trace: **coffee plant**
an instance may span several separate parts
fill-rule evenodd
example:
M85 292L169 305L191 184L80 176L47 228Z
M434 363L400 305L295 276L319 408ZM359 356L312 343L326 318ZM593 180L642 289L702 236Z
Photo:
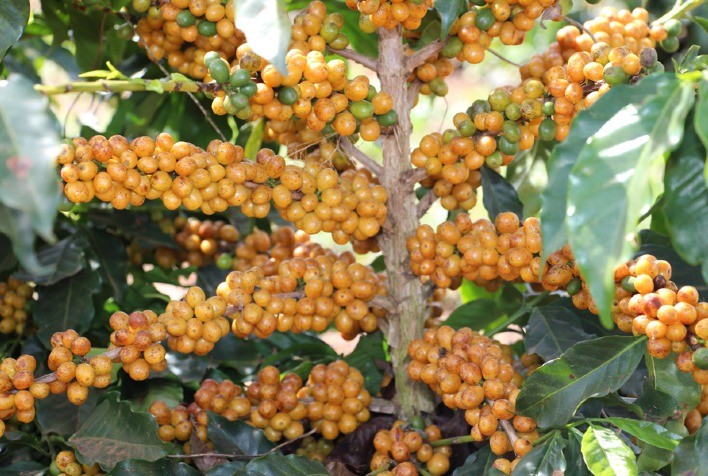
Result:
M702 0L608 3L554 0L5 0L0 8L0 473L9 475L454 475L704 475L708 442L708 203L708 22Z

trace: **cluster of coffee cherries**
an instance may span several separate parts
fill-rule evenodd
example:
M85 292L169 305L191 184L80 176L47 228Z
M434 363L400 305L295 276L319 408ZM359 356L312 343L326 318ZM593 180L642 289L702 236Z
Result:
M16 334L21 335L25 332L28 322L28 313L26 308L29 300L31 300L33 292L33 284L14 278L10 277L5 281L0 282L0 333L5 334Z
M368 243L369 250L374 246L372 238L378 233L386 217L387 192L367 170L349 170L342 173L315 161L307 161L304 165L286 164L285 159L266 148L259 151L255 161L244 160L243 148L214 139L205 150L185 142L176 142L168 133L162 133L154 140L148 137L138 137L130 143L122 136L95 136L88 140L75 138L72 146L65 144L57 159L64 184L64 193L72 203L87 203L95 197L118 209L142 205L146 199L161 199L168 211L183 206L190 210L199 209L207 215L224 211L231 206L238 206L246 216L262 218L268 215L272 202L281 215L308 233L331 232L336 243L343 244L355 240Z
M444 52L433 55L426 59L425 63L415 68L407 80L410 82L417 80L422 82L420 93L426 95L432 94L438 96L443 96L447 95L449 89L445 79L454 72L455 67L451 60L445 57Z
M178 249L161 246L155 249L154 257L157 264L166 269L171 269L182 263L186 263L191 266L203 266L215 262L220 268L229 269L231 265L231 255L240 237L238 230L232 225L222 220L204 220L194 217L177 216L174 220L168 220L166 227L174 237Z
M311 436L303 438L301 444L295 452L296 455L303 456L315 461L323 462L332 451L334 447L333 442L324 438L316 439Z
M233 0L229 0L225 5L220 2L197 0L165 0L154 6L143 0L138 0L142 5L138 12L146 15L138 20L136 28L140 46L145 48L150 59L156 62L166 58L168 65L175 71L198 80L203 79L209 74L204 58L207 53L213 51L228 59L235 58L237 48L245 42L245 37L241 31L236 29L234 22L235 9Z
M484 287L496 288L503 281L521 280L528 283L540 283L544 289L553 290L564 288L580 274L568 246L554 253L542 265L540 256L542 245L539 220L533 217L527 218L522 224L517 215L511 212L504 212L497 216L494 223L485 219L473 221L467 214L461 213L456 216L455 221L448 221L439 225L436 231L428 225L421 225L414 236L408 237L407 244L411 259L411 269L414 274L426 277L439 287L455 289L463 277ZM573 294L582 293L581 297L589 298L584 287L580 286Z
M390 429L381 430L376 433L373 440L375 451L369 466L373 472L386 467L386 470L377 474L388 476L417 476L420 468L425 468L428 474L435 476L443 475L449 470L450 464L449 458L452 452L451 446L435 444L442 439L440 428L435 425L430 425L423 430L409 428L404 421L396 421Z
M684 419L684 424L690 434L695 434L701 427L703 419L708 413L708 385L702 385L701 390L701 400L697 407L689 412Z
M293 258L284 259L277 264L277 270L255 266L244 271L232 271L217 288L217 295L229 304L233 332L241 338L253 334L260 337L266 337L276 330L282 332L324 331L332 321L345 338L354 338L360 331L373 332L377 327L378 319L384 315L384 311L372 305L373 299L386 293L384 278L369 267L355 262L353 254L347 252L338 254L313 243L305 242L298 246Z
M341 434L345 435L351 433L360 425L370 419L369 407L372 396L364 386L364 377L358 369L350 366L343 360L337 360L326 365L318 364L312 368L306 385L298 391L297 397L306 402L307 418L312 426L327 440L334 440Z
M666 358L672 351L678 354L676 362L680 371L692 373L694 380L702 385L708 384L708 361L704 344L708 336L708 303L700 301L698 292L694 286L683 286L679 288L671 279L672 268L668 262L647 254L616 268L615 273L616 289L612 315L615 323L621 331L648 336L647 349L650 355L657 358Z
M272 366L266 366L259 371L256 379L244 389L228 380L218 382L212 379L204 380L194 396L194 401L188 405L180 404L171 409L164 401L154 401L148 410L156 419L159 426L159 437L166 442L177 441L185 445L184 449L188 452L190 438L193 432L203 442L210 446L207 433L208 423L208 412L213 412L231 421L242 420L254 427L263 430L264 434L270 441L291 440L299 438L305 431L304 422L308 422L326 440L333 440L340 434L348 434L370 418L369 407L371 396L363 387L363 376L343 361L334 361L327 366L319 365L312 368L307 385L294 373L287 373L281 377L279 370Z
M378 27L383 27L387 29L392 29L400 25L407 30L414 30L420 27L423 17L427 14L428 10L434 6L434 0L346 0L346 4L351 9L360 12L359 27L365 33L374 33Z
M118 350L118 359L122 364L123 369L134 380L139 381L147 379L151 371L159 372L165 369L167 364L165 358L166 352L161 343L167 336L165 325L159 322L157 314L148 310L143 312L137 311L130 314L120 311L113 313L109 320L109 325L113 331L110 336L111 347Z
M35 381L34 376L36 361L32 355L22 355L17 358L4 358L0 364L0 437L5 431L5 421L14 416L21 423L28 423L34 420L35 414L35 400L45 398L49 393L49 383Z
M190 439L193 433L205 444L211 448L211 442L207 439L208 417L208 411L221 415L231 421L247 418L251 410L251 405L249 401L244 395L243 389L229 380L218 382L212 379L205 379L194 395L194 401L187 406L180 404L171 409L164 401L159 400L153 401L148 410L155 418L159 426L158 434L161 440L168 442L178 442L183 444L183 448L186 453L190 452Z
M105 474L101 470L100 466L96 463L92 465L85 465L78 462L74 451L70 450L63 450L58 452L50 467L51 474L56 474L59 476L97 476Z
M467 423L472 427L470 434L475 441L489 440L492 453L503 456L513 451L517 458L512 462L502 457L494 466L505 472L514 467L518 460L532 449L532 444L539 436L533 419L515 414L515 404L523 378L513 367L513 355L511 349L468 328L455 330L447 325L426 330L422 339L416 339L409 345L408 354L411 359L407 369L411 380L424 382L434 391L440 395L444 404L450 408L464 410ZM499 422L510 422L519 436L513 444Z

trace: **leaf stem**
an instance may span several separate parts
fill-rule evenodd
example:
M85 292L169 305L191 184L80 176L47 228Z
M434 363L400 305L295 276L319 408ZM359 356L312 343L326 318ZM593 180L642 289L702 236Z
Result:
M701 6L707 0L690 0L684 3L677 2L677 4L668 12L661 17L652 22L652 25L659 25L665 23L669 20L679 17L688 12Z
M433 447L437 447L451 445L469 443L474 443L475 441L471 435L463 435L461 436L453 437L439 440L428 443Z

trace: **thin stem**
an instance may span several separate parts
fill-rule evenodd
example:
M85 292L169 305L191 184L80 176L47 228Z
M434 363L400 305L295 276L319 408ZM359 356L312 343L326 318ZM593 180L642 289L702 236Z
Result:
M590 36L594 43L597 43L597 40L593 33L589 30L581 23L577 21L572 18L565 16L561 18Z
M406 75L412 72L419 66L425 63L427 59L441 51L447 42L438 39L432 42L413 53L405 62L404 69Z
M659 25L667 22L667 21L681 16L688 12L701 6L707 0L690 0L689 2L683 3L678 2L671 10L653 22L652 21L652 25Z
M160 89L164 92L184 92L188 93L197 92L208 92L212 93L222 90L221 86L216 83L207 83L187 81L130 79L128 80L102 80L87 82L73 82L60 85L47 85L39 84L34 87L37 91L49 96L63 94L81 92L97 93L102 92L112 93L129 92L141 92L150 91L154 92Z
M531 444L534 446L538 446L544 442L552 437L557 431L558 430L553 430L541 436Z
M50 383L56 381L57 377L56 372L52 372L52 373L44 375L34 379L34 382L46 383ZM112 361L118 357L121 349L120 347L116 348L113 348L106 351L99 355L108 357ZM17 390L13 390L8 393L16 393ZM93 356L90 358L94 358L98 356Z
M371 472L366 474L366 476L375 476L386 471L390 468L390 464L386 464L381 466L375 470Z
M464 435L462 436L458 436L439 440L428 443L433 447L437 447L451 445L469 443L474 443L475 441L471 435Z
M347 48L348 49L336 50L331 50L332 53L339 55L347 59L355 62L375 72L377 71L377 61L362 54L351 49Z
M422 197L416 206L417 216L419 218L423 217L432 205L436 201L438 197L434 194L432 190L431 190L426 193L426 195Z
M487 51L493 55L506 62L518 68L522 67L521 66L521 65L510 60L504 56L494 50L488 47Z
M376 162L368 155L355 146L349 139L340 136L337 143L340 148L348 155L375 175L380 176L383 170L381 165Z
M407 170L403 175L402 178L405 187L411 187L415 184L427 178L429 175L425 168L415 168Z

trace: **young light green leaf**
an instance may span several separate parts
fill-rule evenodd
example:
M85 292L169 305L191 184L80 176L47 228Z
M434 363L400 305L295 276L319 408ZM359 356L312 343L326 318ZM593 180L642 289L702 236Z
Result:
M263 138L263 133L265 125L263 118L258 118L252 125L251 131L245 146L244 149L244 156L250 159L255 159L257 153L260 149L262 144Z
M80 462L91 465L98 462L105 470L110 470L121 461L129 459L138 459L150 462L159 460L167 454L163 443L157 435L158 426L154 417L148 413L136 412L132 411L128 402L118 400L118 392L110 392L104 399L91 416L68 441L69 445L77 451Z
M580 322L580 318L568 308L550 305L535 308L530 317L526 332L526 348L528 353L535 353L539 355L546 361L553 360L578 342L596 337L584 331Z
M595 476L636 476L638 472L635 457L632 451L617 435L610 430L599 426L590 425L582 438L581 449L586 465Z
M675 78L663 89L638 104L632 103L623 107L592 136L581 150L569 176L567 229L569 241L577 263L586 279L589 289L600 312L601 322L609 328L612 324L610 309L614 291L613 272L616 265L629 258L636 247L636 234L639 217L649 209L663 189L661 178L664 166L663 154L674 149L680 142L683 135L684 122L694 97L693 84L681 81Z
M564 246L567 241L566 224L568 205L568 184L569 176L578 158L578 153L586 144L589 138L595 134L606 122L610 120L619 108L631 103L635 103L667 87L672 81L671 75L652 75L651 77L641 81L635 85L618 85L602 96L594 106L581 111L573 121L568 137L554 148L548 164L548 183L541 197L542 207L540 217L543 240L543 252L542 261L553 252Z
M0 6L0 61L2 61L9 48L17 42L21 37L29 18L30 8L30 2L27 0L4 0Z
M627 418L613 417L600 420L597 422L607 422L617 427L640 440L657 447L670 450L674 449L682 437L670 431L657 423Z
M291 23L283 0L235 0L236 11L235 22L236 27L244 33L254 51L275 66L281 74L288 74L285 59L291 37Z
M630 376L643 356L646 339L627 336L610 336L577 343L557 359L545 364L534 372L526 381L517 399L516 412L535 419L540 427L545 428L559 426L571 419L580 405L589 398L606 395L620 387Z
M532 450L521 459L510 476L522 476L526 475L547 476L552 476L555 474L563 474L566 469L566 459L563 453L565 442L559 431L554 431L553 436Z

